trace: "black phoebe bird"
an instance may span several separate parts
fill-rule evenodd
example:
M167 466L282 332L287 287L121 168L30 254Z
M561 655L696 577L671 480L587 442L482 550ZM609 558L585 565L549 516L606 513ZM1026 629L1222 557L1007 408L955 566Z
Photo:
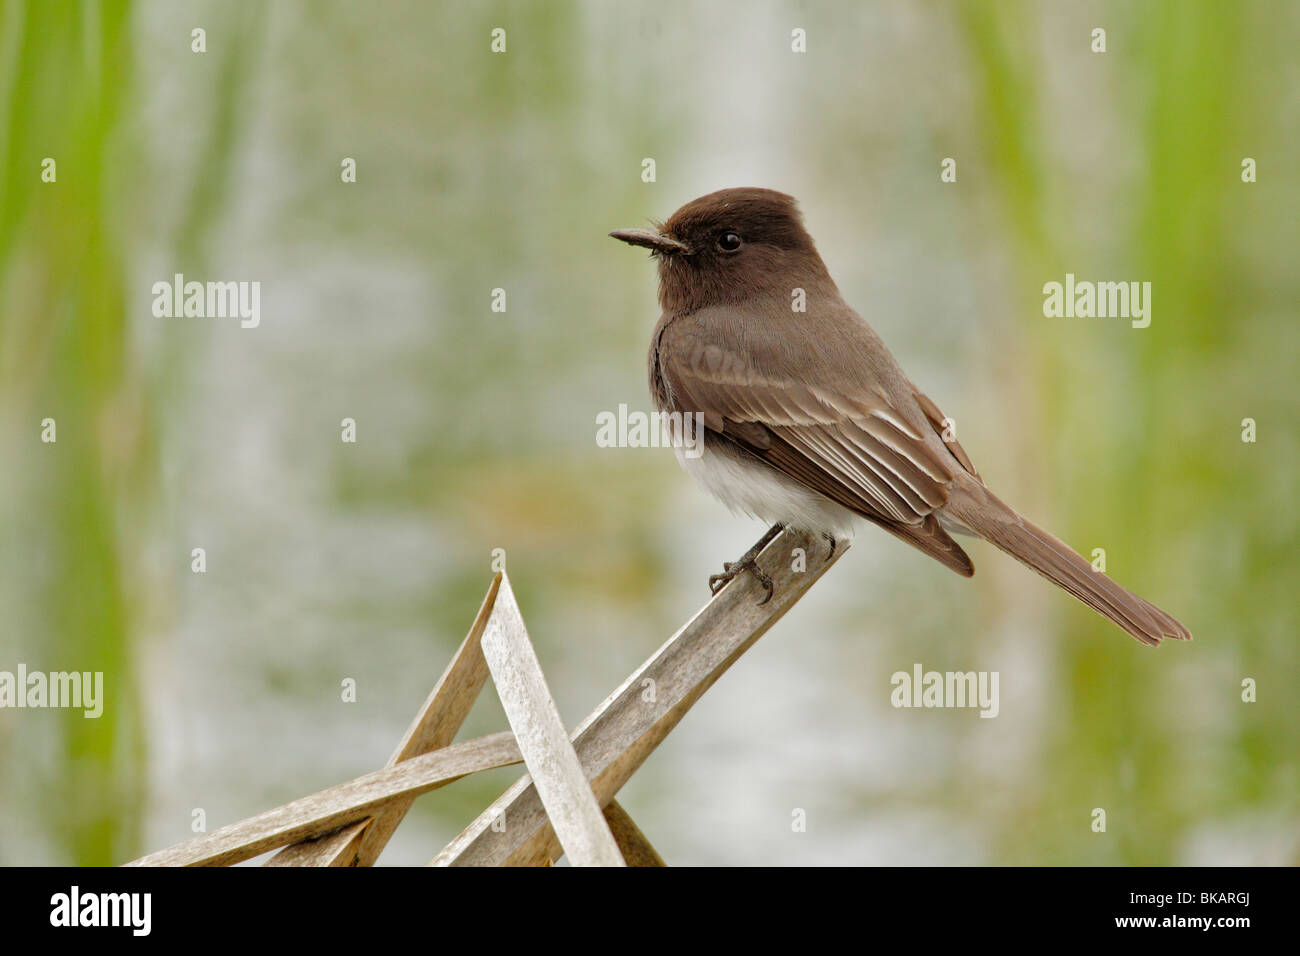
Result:
M773 586L754 558L785 527L824 534L833 544L857 516L877 525L966 577L974 574L971 560L948 532L971 534L989 541L1108 618L1143 644L1156 646L1163 636L1188 641L1192 634L1170 615L1114 582L1054 536L1030 523L988 490L959 442L943 439L945 414L908 379L878 335L841 297L802 222L793 197L768 189L735 187L688 202L658 228L615 230L611 237L650 249L658 264L660 316L648 353L651 397L660 411L703 414L703 454L678 459L706 489L732 508L777 523L752 550L709 580L714 593L743 570L755 575L771 596Z

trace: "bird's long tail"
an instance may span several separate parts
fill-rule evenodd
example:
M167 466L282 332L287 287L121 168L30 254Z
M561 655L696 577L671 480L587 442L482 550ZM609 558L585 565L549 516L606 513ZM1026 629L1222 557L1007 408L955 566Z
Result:
M973 479L954 491L943 513L1061 587L1083 603L1111 620L1144 645L1155 646L1165 637L1189 641L1192 636L1189 630L1173 617L1093 568L1089 562L1056 537L1028 521Z

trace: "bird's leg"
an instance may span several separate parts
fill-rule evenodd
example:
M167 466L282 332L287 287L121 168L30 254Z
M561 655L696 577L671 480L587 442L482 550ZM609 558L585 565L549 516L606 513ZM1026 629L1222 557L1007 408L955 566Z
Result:
M838 545L838 541L832 533L823 531L822 536L830 544L830 549L827 560L828 561L834 558Z
M773 594L774 586L770 577L758 566L756 558L785 528L778 523L768 530L763 537L736 562L724 562L724 573L709 576L709 586L715 596L724 586L742 572L748 570L764 588L766 593L760 605L768 602Z

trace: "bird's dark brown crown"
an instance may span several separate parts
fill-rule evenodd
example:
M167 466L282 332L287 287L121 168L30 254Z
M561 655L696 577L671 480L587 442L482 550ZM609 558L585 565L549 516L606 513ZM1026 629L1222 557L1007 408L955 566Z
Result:
M662 229L666 234L688 245L697 253L707 253L726 232L735 232L745 243L765 243L785 250L813 249L812 240L804 229L796 201L792 196L774 190L752 187L724 189L695 199L681 207L663 224Z

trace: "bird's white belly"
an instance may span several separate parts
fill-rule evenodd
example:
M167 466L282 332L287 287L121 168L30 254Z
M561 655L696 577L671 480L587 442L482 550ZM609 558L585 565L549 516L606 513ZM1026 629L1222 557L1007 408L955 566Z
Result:
M701 456L694 458L687 457L681 448L676 449L677 456L684 469L706 490L736 512L744 513L768 522L779 523L798 530L831 534L837 538L851 536L855 515L842 506L773 469L745 461L731 454L717 451L706 443Z

